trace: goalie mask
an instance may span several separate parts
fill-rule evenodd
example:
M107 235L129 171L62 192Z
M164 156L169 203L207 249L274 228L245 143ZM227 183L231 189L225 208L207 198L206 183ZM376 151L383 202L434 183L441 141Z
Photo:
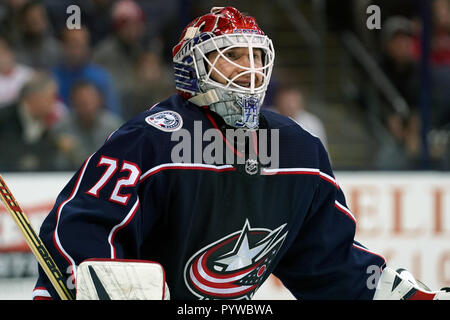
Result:
M258 129L259 113L269 83L275 56L272 42L261 30L253 17L242 15L237 9L230 7L211 8L211 13L207 14L196 19L185 28L179 42L173 49L173 55L176 89L182 97L199 106L207 106L222 117L228 125L237 128Z

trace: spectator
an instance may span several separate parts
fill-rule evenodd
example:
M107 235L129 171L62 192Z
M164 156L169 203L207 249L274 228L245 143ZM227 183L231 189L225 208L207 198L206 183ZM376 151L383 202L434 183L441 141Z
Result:
M122 98L125 93L130 91L134 85L133 78L135 64L139 56L143 50L143 44L145 29L144 18L144 14L140 7L132 0L124 0L116 2L112 10L112 15L114 32L98 44L94 51L93 60L107 69L111 72L120 94Z
M30 79L33 71L31 68L22 64L16 63L14 53L11 47L10 41L4 36L0 36L0 109L6 105L14 103L18 97L20 90L26 81Z
M381 35L381 41L382 55L380 65L383 70L405 100L412 108L416 108L418 104L418 86L419 88L418 69L413 52L414 40L414 36L413 27L411 21L404 17L400 16L394 16L389 18L384 22Z
M56 64L59 59L60 53L60 42L52 35L49 24L46 9L41 2L33 0L26 3L20 10L20 35L15 44L15 50L18 61L39 70L48 71Z
M381 36L382 57L380 65L383 70L394 86L409 105L411 111L406 117L398 114L391 109L386 107L381 108L381 117L390 135L381 144L379 152L375 160L376 168L389 170L393 169L397 170L417 168L419 158L421 150L421 140L420 136L421 124L420 117L418 113L419 86L418 67L414 60L413 47L413 30L411 22L406 18L399 16L393 16L385 21ZM388 106L388 103L381 103L382 106Z
M91 81L98 87L105 99L105 105L108 110L117 115L121 113L120 105L113 81L108 72L100 66L91 62L90 55L89 33L87 29L83 28L74 30L64 29L62 33L63 55L61 63L53 69L54 74L59 84L59 93L61 98L65 104L70 106L70 90L73 85L80 80L87 79Z
M100 92L92 82L86 81L80 81L74 85L71 91L71 112L54 127L53 131L57 138L58 144L64 152L66 159L70 162L73 169L78 168L85 159L102 145L110 133L117 129L121 124L121 120L104 108L103 98Z
M63 170L68 168L60 156L60 153L50 132L51 124L48 119L50 118L54 110L57 95L57 84L49 75L43 74L35 74L23 87L20 93L18 103L0 109L0 150L2 150L0 158L0 169L6 171L40 171Z
M133 84L129 91L124 93L124 101L126 101L126 109L124 109L124 118L128 120L139 113L146 110L155 103L164 99L167 98L174 89L172 78L172 74L164 63L159 55L152 51L146 51L138 58L136 63L135 63L132 82Z
M309 112L305 108L303 94L299 88L294 86L280 86L277 91L275 97L275 109L281 114L291 118L301 125L303 128L319 138L325 147L327 147L327 138L324 126L321 120L315 115Z

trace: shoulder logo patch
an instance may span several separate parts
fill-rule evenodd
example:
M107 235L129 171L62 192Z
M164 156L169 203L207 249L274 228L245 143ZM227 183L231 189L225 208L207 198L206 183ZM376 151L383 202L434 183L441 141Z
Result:
M179 130L182 126L183 122L182 123L182 118L177 112L171 111L163 111L156 113L145 118L145 121L149 124L163 131L170 132Z

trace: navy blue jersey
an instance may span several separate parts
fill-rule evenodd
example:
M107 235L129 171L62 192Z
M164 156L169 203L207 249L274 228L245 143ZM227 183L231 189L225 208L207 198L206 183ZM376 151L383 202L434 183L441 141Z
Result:
M164 268L172 299L235 299L250 298L269 275L274 273L297 299L372 299L375 289L367 283L373 266L382 267L385 263L384 259L355 241L355 218L347 207L344 195L333 175L327 154L321 142L289 118L264 110L260 113L260 128L279 132L279 164L277 168L260 166L257 174L250 174L246 167L247 163L233 163L177 162L173 162L173 150L181 145L172 136L182 128L194 136L196 126L203 132L210 129L222 132L226 126L220 117L207 109L200 108L184 100L176 94L124 124L111 135L102 147L87 159L60 193L53 208L41 226L40 235L61 270L66 273L69 285L76 277L76 266L86 259L99 258L146 260L159 262ZM33 296L59 298L41 269ZM236 156L246 157L233 148L233 142L224 140L224 148L233 149ZM193 149L207 147L207 140L196 146L194 137L190 143Z

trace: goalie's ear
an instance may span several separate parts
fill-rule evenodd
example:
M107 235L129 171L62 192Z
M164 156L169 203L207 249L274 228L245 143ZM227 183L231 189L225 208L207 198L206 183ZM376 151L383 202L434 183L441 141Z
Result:
M169 290L165 280L165 273L163 268L159 263L150 261L138 260L96 259L89 259L82 262L77 268L76 287L76 300L170 300L170 295Z

